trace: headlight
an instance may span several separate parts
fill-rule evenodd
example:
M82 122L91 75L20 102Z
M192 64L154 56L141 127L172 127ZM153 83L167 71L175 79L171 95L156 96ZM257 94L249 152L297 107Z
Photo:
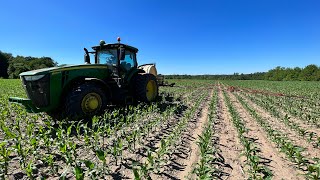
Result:
M35 75L33 76L24 76L25 80L28 81L36 81L44 77L46 75Z

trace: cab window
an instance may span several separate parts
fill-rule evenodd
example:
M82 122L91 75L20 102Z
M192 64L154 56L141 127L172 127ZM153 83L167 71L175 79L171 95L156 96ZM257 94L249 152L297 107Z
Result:
M98 63L100 64L102 64L115 65L113 66L117 65L117 50L115 49L111 49L107 50L103 50L98 52L97 55Z
M135 53L129 52L131 51L127 51L125 52L125 56L124 60L121 60L120 62L120 66L127 71L134 67L135 67Z

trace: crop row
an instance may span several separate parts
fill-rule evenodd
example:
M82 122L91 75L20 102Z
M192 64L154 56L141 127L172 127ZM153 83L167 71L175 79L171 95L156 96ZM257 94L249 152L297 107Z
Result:
M258 147L251 138L247 136L248 131L251 131L246 126L244 122L237 111L233 106L227 93L224 90L223 94L226 101L227 106L231 115L233 123L238 132L238 136L242 145L244 149L242 155L246 156L246 163L248 167L248 170L250 178L255 179L268 179L272 177L273 175L269 168L263 164L263 163L259 155L260 151Z
M135 179L151 179L151 174L155 173L156 174L160 174L163 170L164 167L169 164L173 154L177 149L178 145L182 143L182 134L186 129L190 120L196 115L199 110L200 105L203 103L204 98L208 96L208 93L200 93L199 98L194 101L194 106L193 106L185 112L183 117L180 117L179 122L173 127L171 132L168 136L164 137L160 140L160 147L154 150L149 149L147 153L147 158L145 162L140 164L138 161L133 169Z
M279 97L266 96L260 95L256 95L258 98L266 100L264 101L268 101L273 105L283 109L290 114L295 117L297 117L301 119L318 127L320 127L319 118L320 113L319 110L320 107L315 107L311 104L303 99L299 99Z
M273 102L268 100L270 98L263 96L255 96L247 94L243 94L253 102L262 107L276 118L281 122L294 131L297 132L298 135L304 138L308 138L308 141L312 142L316 145L314 146L320 146L320 139L319 137L315 137L314 133L310 132L308 132L308 130L300 126L295 122L291 120L289 115L281 112L279 108L279 107L274 106L274 104Z
M315 158L311 160L309 160L304 156L303 155L303 148L300 147L296 145L285 136L285 135L278 131L273 129L271 125L269 124L267 119L265 119L260 115L251 107L248 104L242 97L236 94L237 99L263 129L266 133L269 139L274 142L282 153L286 154L290 161L296 163L299 168L303 168L306 172L305 176L311 179L318 179L320 178L319 174L320 170L320 163L319 159Z
M320 95L319 88L320 88L320 84L318 82L298 81L293 82L291 81L263 81L259 80L249 81L245 80L247 81L223 81L225 84L233 86L237 86L245 88L259 89L260 90L272 92L281 93L288 95L299 96L304 96L308 98L310 98L311 102L318 106L320 105L319 102L318 102L314 100L319 99Z
M224 164L224 159L220 156L218 147L216 147L215 127L214 128L216 121L217 117L218 103L217 88L215 88L214 91L213 97L210 103L208 112L209 112L208 116L207 121L204 125L203 131L202 131L201 135L199 135L197 143L200 153L199 161L197 163L192 172L192 174L196 175L197 179L218 179L221 175L220 164Z
M180 132L186 124L187 120L198 108L200 102L198 96L200 95L202 99L207 96L206 90L194 86L190 88L180 87L176 88L161 90L159 102L149 104L145 104L123 107L113 107L107 111L103 116L95 117L90 120L78 121L67 120L65 121L54 122L43 113L35 114L26 113L24 109L17 105L7 103L7 95L1 95L0 118L0 126L1 130L0 135L0 173L2 178L7 178L18 175L11 173L21 170L18 174L23 176L26 175L31 179L38 177L48 178L49 177L57 177L64 178L73 177L77 179L82 179L86 177L93 179L98 179L109 175L115 171L115 167L120 168L125 164L128 164L128 157L146 148L147 139L151 139L159 133L162 129L171 128L175 132ZM167 139L170 137L173 139L179 137L179 133L174 136L164 136L160 142L162 147L171 147L167 144L173 144L173 140ZM130 168L136 167L136 164L129 164ZM151 149L152 155L155 156L156 151Z

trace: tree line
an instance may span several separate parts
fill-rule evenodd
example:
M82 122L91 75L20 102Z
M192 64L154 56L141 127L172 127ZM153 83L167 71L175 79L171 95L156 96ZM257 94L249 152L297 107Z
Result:
M284 81L320 81L320 67L316 65L312 64L302 68L297 67L293 68L289 68L281 67L279 66L275 68L268 71L265 75L265 80Z
M0 78L19 78L19 74L23 72L42 68L52 67L57 65L57 64L52 58L48 57L39 57L41 58L28 56L27 57L21 56L14 56L10 53L7 53L0 51Z
M266 72L258 72L254 73L246 74L235 73L231 75L168 75L164 76L168 79L195 79L228 80L261 80L284 81L320 81L320 67L316 65L312 64L302 68L298 67L292 68L287 68L279 66ZM19 78L19 74L26 71L50 67L57 66L57 64L54 60L49 57L34 57L28 56L26 57L17 55L15 58L12 54L0 51L0 78Z
M231 75L166 75L165 77L168 79L191 79L224 80L260 80L283 81L320 81L320 67L316 65L312 64L303 68L297 67L293 68L289 68L281 67L279 66L266 72L259 72L247 74L243 74L235 73Z

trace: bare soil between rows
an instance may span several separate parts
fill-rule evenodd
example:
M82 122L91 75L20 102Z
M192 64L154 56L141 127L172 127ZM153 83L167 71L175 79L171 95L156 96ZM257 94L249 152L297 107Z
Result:
M276 129L287 135L290 140L306 149L305 155L311 158L320 156L320 150L314 147L304 139L299 137L295 132L291 130L269 113L245 97L238 91L231 91L220 84L214 87L214 85L204 88L198 88L206 91L208 95L202 102L188 122L174 151L168 159L169 163L164 166L159 174L151 173L151 179L194 179L198 178L192 172L194 168L201 158L197 143L208 119L209 109L209 105L213 97L214 91L217 91L218 100L217 105L216 118L214 126L214 143L223 161L218 165L220 173L218 178L223 179L248 179L249 175L246 157L241 155L244 148L240 142L238 133L232 122L232 118L227 106L223 93L225 91L230 98L232 104L249 130L246 135L254 140L254 142L260 150L259 155L263 162L273 173L273 179L303 179L302 172L291 162L279 150L273 142L269 140L266 133L249 113L236 98L235 93L239 94L250 106ZM144 135L141 142L138 143L134 150L128 148L124 149L121 159L117 165L112 157L107 157L107 164L111 172L105 179L134 179L133 168L133 163L138 162L143 163L147 161L148 151L160 148L161 140L169 136L174 131L174 127L178 124L183 116L184 111L180 111L158 127L154 128L148 135ZM26 175L19 168L18 159L12 159L14 164L10 166L10 179L26 179ZM100 161L93 152L88 153L83 141L77 143L82 146L77 150L82 159L89 159L96 163ZM183 99L190 95L195 93L196 90L182 96ZM70 172L67 176L68 179L76 179ZM57 157L56 163L62 163L62 158L60 155L60 159ZM58 176L51 176L47 179L58 179ZM145 123L148 119L142 119L140 123ZM310 126L300 124L304 129ZM112 137L106 141L110 145ZM193 102L187 102L186 105L192 105ZM59 169L59 173L62 173L63 169ZM132 129L128 128L129 134ZM310 131L315 131L319 129L313 129ZM297 119L291 119L297 122ZM49 167L40 167L44 169ZM11 155L16 157L16 154Z
M306 138L304 137L299 136L297 132L292 130L277 118L273 116L270 112L268 112L247 98L242 95L241 95L260 115L271 124L273 128L283 133L284 134L296 145L304 148L304 150L303 154L311 159L315 157L320 157L320 149L313 146L311 142L308 142Z
M273 179L304 179L298 176L300 172L293 168L294 164L284 158L286 157L278 151L275 145L268 139L266 134L264 131L244 108L232 93L229 92L228 94L237 111L244 122L246 127L249 129L247 136L253 139L254 143L256 144L260 151L259 155L262 160L263 158L263 164L267 166L271 170L273 174Z
M222 88L220 85L218 88L218 120L215 128L217 133L216 135L218 138L218 148L221 152L221 155L224 159L226 165L222 168L223 174L222 179L229 179L233 180L241 179L245 179L248 177L244 169L245 164L245 160L240 154L243 149L238 138L238 134L232 123L230 114L225 103L225 100L222 94Z

